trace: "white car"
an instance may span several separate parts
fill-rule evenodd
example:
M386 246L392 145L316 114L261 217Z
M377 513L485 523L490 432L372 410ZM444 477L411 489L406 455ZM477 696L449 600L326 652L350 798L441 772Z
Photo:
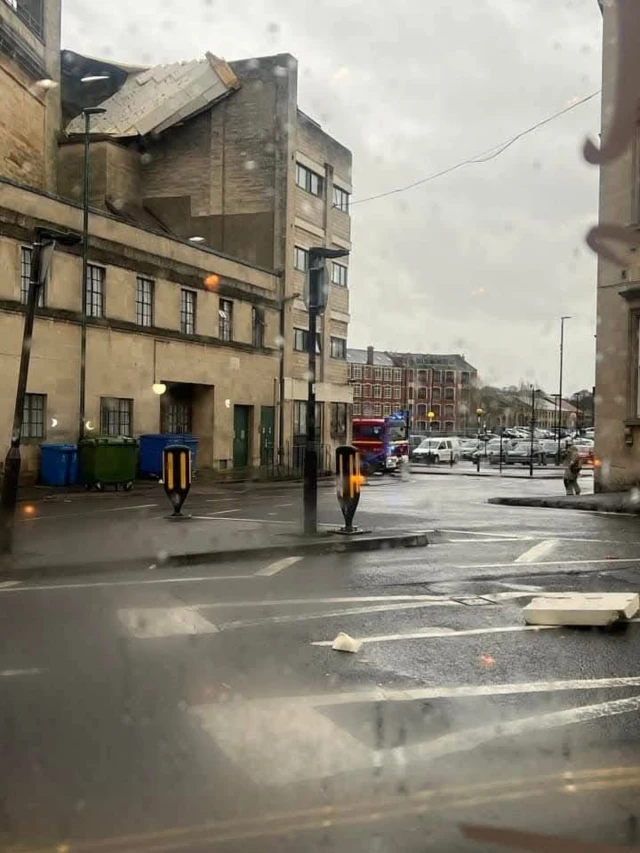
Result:
M438 464L442 462L450 463L452 461L455 463L459 462L461 457L461 451L459 439L455 438L427 438L414 450L411 457L412 461L417 462Z

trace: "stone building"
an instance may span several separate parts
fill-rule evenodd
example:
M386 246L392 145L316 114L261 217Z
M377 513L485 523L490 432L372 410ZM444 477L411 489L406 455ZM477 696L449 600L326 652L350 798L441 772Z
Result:
M82 232L84 108L99 105L106 112L92 117L90 141L91 175L87 337L86 421L89 431L131 434L192 431L200 437L199 467L221 469L271 464L281 447L287 455L305 430L306 362L301 352L308 320L302 299L307 248L316 245L350 248L351 154L297 108L297 62L288 54L229 64L211 54L191 62L145 68L98 60L60 49L61 0L0 2L0 265L0 332L5 343L0 359L0 455L8 442L34 226L44 224ZM40 442L77 440L82 279L79 250L57 248L37 316L25 415L26 468L36 469ZM317 388L320 442L329 446L345 440L351 394L347 381L348 260L331 268L330 294L318 341ZM161 398L153 393L153 384L167 386Z
M376 352L373 346L369 346L366 350L349 348L347 352L349 375L353 393L353 415L378 417L390 415L403 408L404 386L404 369L395 366L390 356L383 352Z
M600 464L596 469L595 490L614 490L638 483L640 479L640 260L636 251L629 254L626 261L615 263L598 256L595 412L595 452ZM631 234L636 237L640 218L640 169L638 124L634 134L618 159L600 166L599 219L601 223L629 227ZM602 2L603 25L602 106L602 128L601 139L605 137L614 110L619 41L617 31L616 4Z

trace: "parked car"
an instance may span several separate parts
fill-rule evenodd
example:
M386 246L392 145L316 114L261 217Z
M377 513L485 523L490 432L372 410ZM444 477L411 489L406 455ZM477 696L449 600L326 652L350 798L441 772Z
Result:
M594 444L593 440L586 438L579 438L574 440L574 444L577 450L583 464L593 464L594 460Z
M473 454L476 452L478 445L477 439L460 439L460 459L468 461L473 459Z
M459 439L455 438L427 438L411 453L411 461L418 463L428 463L437 464L441 462L459 462L461 457L461 452Z
M533 446L533 455L532 452L531 442L519 442L508 450L505 459L507 465L518 464L529 465L533 456L533 464L547 465L547 454L545 449L541 446L541 442L534 441Z

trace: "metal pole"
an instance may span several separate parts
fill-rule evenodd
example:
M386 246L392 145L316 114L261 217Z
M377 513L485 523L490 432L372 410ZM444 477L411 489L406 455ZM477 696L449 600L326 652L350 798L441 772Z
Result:
M502 473L503 461L503 443L504 427L503 427L500 434L499 460L499 470L500 474Z
M279 338L280 342L279 365L279 385L278 440L278 466L283 467L284 447L284 395L285 377L284 358L285 336L285 310L284 287L284 272L282 276L280 309L279 322Z
M531 409L531 417L530 450L530 458L529 471L530 477L533 477L533 461L534 441L535 419L535 386L532 386Z
M477 471L479 474L480 470L480 437L481 421L481 417L479 414L477 417L477 460L476 458Z
M81 291L82 297L80 361L79 398L79 409L78 432L79 440L83 439L85 434L86 386L87 317L87 289L88 255L89 212L90 190L90 129L91 113L85 110L84 154L83 220L82 243L82 268Z
M562 425L562 406L563 384L563 363L564 341L564 321L571 318L568 316L561 316L561 323L560 350L559 381L558 417L557 448L557 454L558 460L560 460L561 452L561 438L560 434Z
M2 523L0 529L0 553L6 554L12 551L13 529L21 464L20 446L31 350L36 306L38 301L42 246L42 242L38 239L34 242L31 266L29 288L24 327L15 402L11 442L5 461L1 494L1 505Z
M317 469L316 424L315 412L316 406L315 380L316 366L316 335L320 269L310 262L309 277L309 327L307 343L308 365L308 390L306 416L307 431L304 462L304 488L303 492L304 512L304 535L314 535L317 531Z

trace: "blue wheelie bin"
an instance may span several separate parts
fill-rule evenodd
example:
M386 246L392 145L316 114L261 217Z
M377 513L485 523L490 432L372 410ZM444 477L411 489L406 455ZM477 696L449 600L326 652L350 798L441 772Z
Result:
M40 447L41 452L40 473L40 483L48 486L66 486L75 484L78 480L78 462L77 445L71 444L43 443Z
M162 478L162 462L164 448L169 445L179 444L188 446L191 453L192 473L195 473L198 444L198 439L192 435L186 434L145 434L140 436L139 443L139 472L142 477L153 478Z

